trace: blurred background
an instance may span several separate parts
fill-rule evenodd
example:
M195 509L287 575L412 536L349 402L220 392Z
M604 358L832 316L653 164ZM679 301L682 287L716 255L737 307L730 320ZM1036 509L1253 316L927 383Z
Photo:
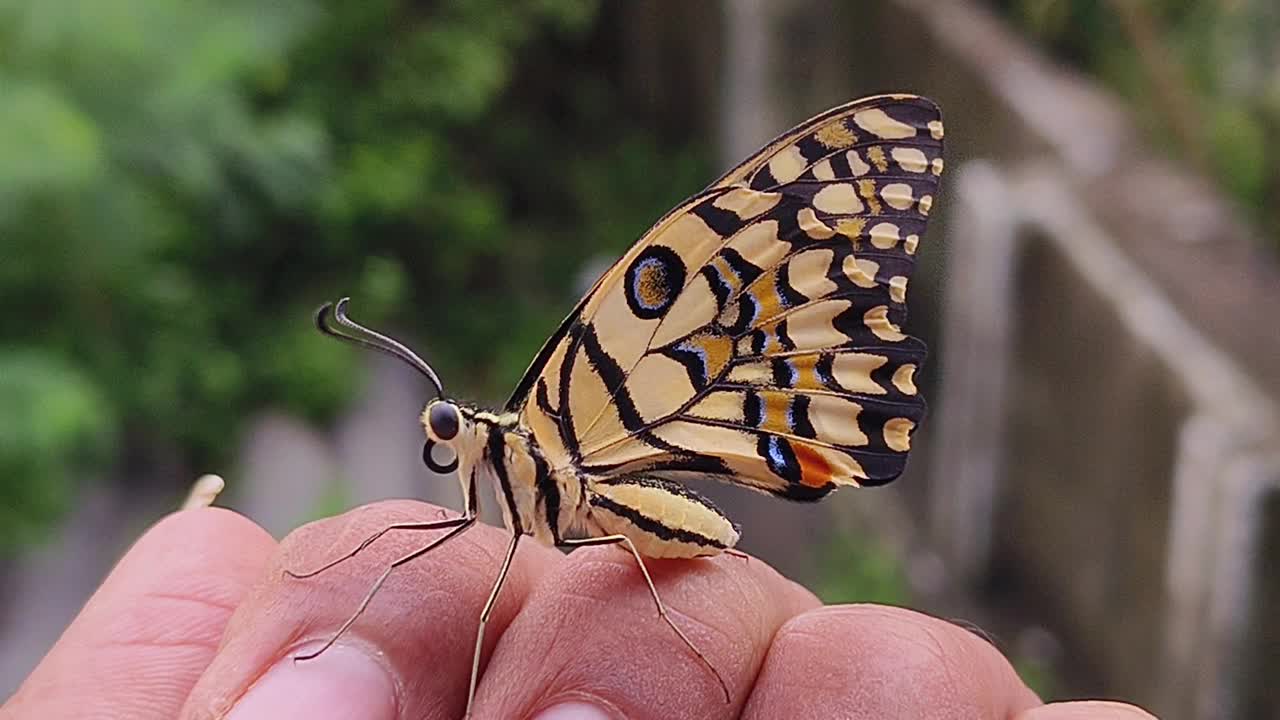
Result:
M926 94L945 108L948 172L913 286L911 329L934 348L925 383L932 408L906 476L886 489L841 492L819 506L793 505L733 488L706 489L745 526L744 546L834 602L875 601L907 605L981 626L1046 698L1115 696L1142 703L1166 719L1280 717L1280 388L1280 7L1272 0L961 0L664 2L324 0L0 0L0 602L0 693L12 692L137 533L178 504L198 474L217 471L230 485L221 500L282 536L302 522L379 498L413 496L460 508L457 485L422 468L417 417L427 393L411 370L320 337L310 323L317 304L349 293L354 318L405 339L437 367L452 393L497 407L579 294L657 217L778 132L849 98L890 90Z

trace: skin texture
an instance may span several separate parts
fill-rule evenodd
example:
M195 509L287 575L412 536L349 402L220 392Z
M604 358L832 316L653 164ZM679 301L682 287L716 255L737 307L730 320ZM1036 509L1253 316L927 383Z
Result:
M310 579L288 578L282 570L311 570L340 555L389 522L437 520L445 511L422 503L395 501L371 505L303 527L278 544L252 522L227 510L208 508L174 513L150 529L132 548L22 687L0 710L2 718L269 718L459 718L465 705L476 622L508 540L506 531L482 526L394 572L349 634L316 660L298 663L291 657L323 640L353 611L384 566L443 532L393 532L349 561ZM758 560L725 556L699 561L652 561L650 569L673 618L724 675L734 698L726 706L717 683L659 620L637 568L619 548L585 548L568 557L525 539L488 627L474 718L769 718L788 717L1043 720L1133 720L1152 716L1127 704L1085 702L1043 705L1020 681L996 649L961 627L907 610L869 605L821 606L817 599Z

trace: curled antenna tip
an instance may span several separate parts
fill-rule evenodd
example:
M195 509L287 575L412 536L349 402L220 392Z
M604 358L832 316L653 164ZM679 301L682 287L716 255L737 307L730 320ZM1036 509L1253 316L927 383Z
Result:
M346 309L350 301L350 297L343 297L335 303L327 302L319 307L314 318L317 329L324 334L344 341L396 357L417 370L428 379L440 396L444 395L442 384L434 371L429 365L402 343L359 324L349 318ZM330 312L337 327L332 327L329 322Z
M326 302L318 307L313 316L314 323L321 332L328 334L328 325L326 318L333 306L332 302Z

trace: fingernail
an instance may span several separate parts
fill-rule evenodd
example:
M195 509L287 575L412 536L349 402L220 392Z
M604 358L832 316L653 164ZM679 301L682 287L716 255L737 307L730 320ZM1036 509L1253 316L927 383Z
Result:
M285 657L266 673L241 699L227 716L228 720L250 720L298 717L310 720L345 720L349 719L392 720L397 716L395 685L385 666L359 647L346 645L334 645L313 660L295 661L292 656Z
M612 716L595 705L579 701L571 701L553 706L536 715L534 720L612 720Z
M219 475L207 474L199 477L195 482L190 490L187 498L182 505L183 510L203 508L211 506L217 497L225 488L225 482Z

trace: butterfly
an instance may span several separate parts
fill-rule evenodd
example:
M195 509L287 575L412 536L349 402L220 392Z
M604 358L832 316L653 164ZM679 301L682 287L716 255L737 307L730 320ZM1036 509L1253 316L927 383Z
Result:
M298 578L313 575L353 556L390 529L449 531L388 567L347 622L313 658L351 626L394 567L434 549L477 523L479 482L493 483L511 539L490 597L481 612L467 706L468 717L475 691L484 629L520 541L525 536L563 548L620 543L635 557L663 620L719 683L728 703L731 691L722 676L666 613L642 558L697 558L733 550L741 531L721 510L686 485L692 478L712 478L798 501L817 501L839 486L880 486L901 474L926 405L914 380L927 352L923 342L904 333L907 286L943 169L943 128L938 107L923 97L897 94L859 99L820 114L783 134L664 216L604 273L542 347L501 412L488 411L448 398L434 369L404 345L350 320L346 299L320 307L315 323L326 334L401 358L422 373L438 392L422 413L425 464L439 473L457 471L466 503L461 517L388 526L343 557ZM435 459L441 448L452 460Z

